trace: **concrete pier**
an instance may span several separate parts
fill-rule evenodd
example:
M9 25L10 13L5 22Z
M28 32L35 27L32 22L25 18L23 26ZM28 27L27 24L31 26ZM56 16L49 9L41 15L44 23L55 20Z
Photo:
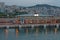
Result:
M47 25L45 23L44 28L45 30L47 26Z
M59 28L59 24L56 25L57 29Z
M6 26L7 29L9 29L9 26Z
M20 28L23 26L19 25L19 29Z
M5 27L8 29L11 28L18 28L16 27L23 28L21 27L27 28L25 27L30 28L38 28L39 27L40 29L40 25L43 29L43 26L45 30L48 26L49 27L55 28L55 26L53 25L56 25L56 28L59 28L59 24L25 24L21 25L16 24L14 25L0 25L0 28ZM50 27L50 25L51 25L51 26Z
M34 25L31 26L33 30L34 26Z

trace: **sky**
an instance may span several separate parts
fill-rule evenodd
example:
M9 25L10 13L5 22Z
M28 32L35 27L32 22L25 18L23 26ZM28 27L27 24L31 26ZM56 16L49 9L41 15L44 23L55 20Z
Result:
M51 5L58 6L60 7L60 0L0 0L0 2L5 2L6 5L13 5L26 6L32 6L38 4L47 4Z

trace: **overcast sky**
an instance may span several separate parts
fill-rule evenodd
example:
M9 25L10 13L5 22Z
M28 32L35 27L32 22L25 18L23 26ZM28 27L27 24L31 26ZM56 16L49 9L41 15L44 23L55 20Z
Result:
M47 4L56 6L60 6L60 0L0 0L0 2L5 2L6 5L13 5L26 6L30 6L38 4Z

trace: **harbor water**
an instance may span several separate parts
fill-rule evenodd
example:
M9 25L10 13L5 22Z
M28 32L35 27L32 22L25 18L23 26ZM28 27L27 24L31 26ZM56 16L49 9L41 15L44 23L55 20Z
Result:
M60 29L55 28L51 29L46 28L48 29L38 28L20 28L19 30L17 29L0 29L0 40L60 40Z

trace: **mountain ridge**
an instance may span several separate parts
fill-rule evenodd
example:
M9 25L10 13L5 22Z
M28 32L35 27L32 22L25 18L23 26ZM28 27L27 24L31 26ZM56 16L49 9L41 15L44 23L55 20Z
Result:
M47 4L36 4L38 5L30 6L27 8L39 7L49 7L60 8L60 7L56 6L54 6Z

